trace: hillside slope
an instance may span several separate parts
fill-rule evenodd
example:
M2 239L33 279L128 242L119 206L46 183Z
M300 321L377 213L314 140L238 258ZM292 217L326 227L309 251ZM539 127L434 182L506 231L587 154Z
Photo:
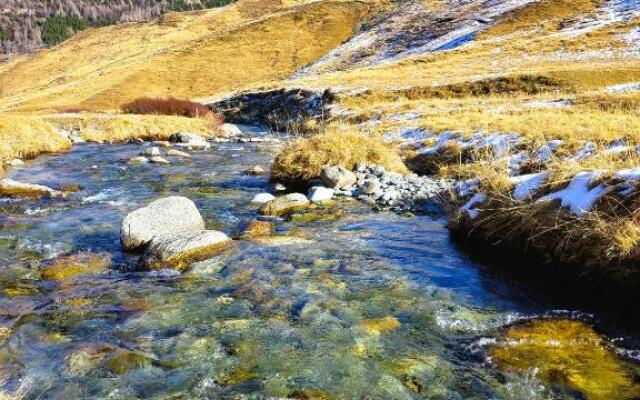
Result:
M75 108L94 110L116 110L123 103L139 96L176 96L192 98L238 89L264 81L286 78L302 67L313 62L352 36L357 25L370 11L371 7L364 1L327 1L296 4L268 1L264 2L242 1L220 9L200 12L168 14L155 22L130 24L85 31L54 49L40 52L0 67L0 109L13 111L60 110Z
M12 53L29 52L47 46L52 46L70 37L76 32L91 26L100 26L130 22L137 22L149 20L169 11L191 11L221 6L229 3L229 0L103 0L99 1L91 0L4 0L1 5L0 12L0 55Z

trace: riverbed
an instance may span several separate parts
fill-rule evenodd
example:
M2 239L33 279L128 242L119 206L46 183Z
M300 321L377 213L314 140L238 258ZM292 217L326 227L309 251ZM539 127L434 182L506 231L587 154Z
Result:
M38 200L0 200L0 384L7 392L21 391L25 398L52 399L180 399L265 399L269 398L334 399L510 399L585 398L577 389L536 378L536 374L502 369L492 364L485 343L493 343L509 325L540 318L568 319L595 325L610 351L621 361L630 380L637 382L637 334L622 324L602 327L608 316L547 295L499 272L456 246L450 239L444 215L429 213L413 215L373 211L369 205L347 198L278 223L276 236L262 240L236 240L233 247L211 259L193 264L187 272L137 270L137 256L120 250L119 229L125 214L160 198L177 195L194 200L208 227L237 237L247 222L257 217L257 205L249 203L255 194L269 190L268 173L258 177L243 173L257 164L267 168L274 156L274 143L216 143L211 150L195 152L192 159L171 159L170 165L124 163L150 144L78 145L68 153L42 156L8 172L7 178L58 188L76 184L81 189L65 198ZM110 259L108 270L57 281L42 279L41 270L58 259L73 254L99 254Z

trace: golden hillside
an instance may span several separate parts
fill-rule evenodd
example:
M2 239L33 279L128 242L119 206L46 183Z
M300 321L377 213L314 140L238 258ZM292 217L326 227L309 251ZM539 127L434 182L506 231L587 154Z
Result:
M131 24L88 30L53 49L36 53L0 67L0 111L56 111L68 109L115 110L124 102L140 96L173 96L194 98L237 89L264 81L285 78L303 66L312 62L352 36L355 27L370 11L370 3L355 1L330 1L314 2L292 1L254 1L244 0L224 8L200 12L168 14L155 22Z

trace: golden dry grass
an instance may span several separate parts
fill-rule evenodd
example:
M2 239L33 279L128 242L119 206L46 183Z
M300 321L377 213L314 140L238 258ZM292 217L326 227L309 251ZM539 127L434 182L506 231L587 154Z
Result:
M0 114L0 167L2 162L16 158L31 158L43 153L57 152L68 150L71 146L71 142L60 134L60 129L81 131L81 137L88 141L101 142L108 141L121 142L136 138L149 139L167 139L173 134L180 131L186 131L200 134L206 136L211 136L219 133L210 127L207 120L182 117L146 115L145 116L131 115L83 114L23 115Z
M247 12L256 2L241 1L233 5L219 9L191 13L169 14L154 22L122 25L89 30L51 50L39 52L2 67L0 71L0 108L25 111L42 110L60 110L77 107L93 110L115 110L123 103L142 96L165 97L169 95L191 99L239 89L266 81L284 78L303 66L317 59L352 35L354 26L370 11L366 3L354 1L324 1L284 8L277 3L267 7L261 5L260 11Z
M605 2L605 0L538 0L512 11L503 16L498 24L483 33L482 37L488 37L508 34L513 32L527 30L534 28L541 28L549 30L555 30L559 28L560 23L569 18L593 10Z
M328 132L316 135L308 139L298 139L287 144L277 155L271 168L271 177L273 181L290 182L296 184L306 183L311 179L318 178L323 167L335 165L340 165L351 170L360 161L384 166L388 170L403 173L407 171L398 151L384 142L380 138L367 136L352 130L342 131L337 129Z

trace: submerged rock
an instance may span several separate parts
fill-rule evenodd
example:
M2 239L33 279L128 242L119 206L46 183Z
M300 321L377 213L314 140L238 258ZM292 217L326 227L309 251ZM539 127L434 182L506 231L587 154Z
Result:
M244 231L240 237L242 239L250 239L258 237L267 237L272 236L275 232L275 225L273 222L267 221L252 220L248 224Z
M163 164L170 164L170 162L164 158L160 156L153 156L155 157L151 157L150 160L152 163Z
M166 153L168 157L169 156L185 158L192 158L191 154L178 150L172 149Z
M586 398L595 400L639 398L640 394L640 384L634 380L631 366L626 364L613 352L604 339L585 323L577 320L557 319L542 319L514 325L507 329L489 349L489 355L493 363L501 369L525 374L535 370L538 378L549 383L581 392Z
M134 157L130 158L127 162L131 164L137 164L148 163L149 161L150 160L146 157L142 156L137 156L139 157Z
M287 215L291 213L308 207L310 203L306 196L300 193L293 193L276 198L266 203L260 208L260 213L264 215L280 216Z
M19 182L11 179L2 179L0 182L0 196L4 196L22 198L40 198L49 196L52 197L56 197L62 195L62 192L50 188L42 185Z
M378 335L397 329L402 325L395 316L387 316L382 318L376 319L366 319L361 322L361 327L369 333L371 334Z
M341 166L332 166L328 167L325 167L321 172L320 178L325 186L329 188L335 189L346 190L354 186L356 182L356 177L354 173L345 168Z
M171 268L180 271L185 270L189 264L209 258L219 253L229 244L230 240L226 234L218 231L214 231L200 230L187 232L162 234L154 237L151 241L140 261L140 265L146 269L152 269Z
M117 375L122 375L126 373L131 369L140 368L150 364L151 360L141 353L130 350L123 349L115 352L107 359L107 365L111 372Z
M109 254L105 253L96 253L84 252L56 259L52 264L44 268L41 273L41 278L45 280L60 281L66 280L81 275L99 274L107 271L111 263L111 258Z
M315 186L310 189L308 195L310 201L315 203L320 202L327 201L332 199L334 194L334 189L330 189L325 187L319 186Z
M147 206L129 213L124 219L121 226L120 236L121 244L124 250L136 250L146 245L156 236L164 234L203 230L205 226L204 221L194 203L188 198L173 196L154 201Z
M269 193L260 193L256 195L255 195L251 201L252 203L256 203L261 204L269 202L275 199L276 197Z

